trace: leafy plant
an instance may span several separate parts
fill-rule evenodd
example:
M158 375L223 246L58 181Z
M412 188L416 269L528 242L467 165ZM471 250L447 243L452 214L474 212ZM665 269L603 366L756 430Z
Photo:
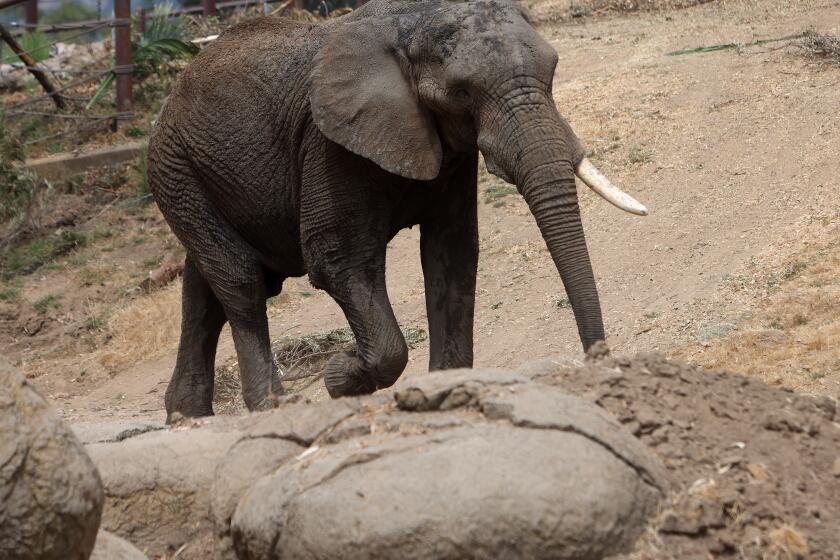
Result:
M180 17L173 17L172 14L174 8L172 3L163 3L155 9L150 18L147 19L145 29L140 41L143 44L151 43L161 39L177 39L184 40L189 34L189 28L186 21Z
M23 50L29 54L37 63L49 58L51 53L50 46L50 41L44 33L39 31L34 31L25 34L19 37L18 41ZM11 63L20 62L20 58L14 53L0 59L0 63Z
M172 5L167 4L157 9L152 17L148 20L145 33L138 40L132 42L132 61L134 66L132 74L135 79L142 80L153 74L157 74L161 66L171 61L189 59L199 52L199 48L195 45L184 40L187 30L186 24L179 18L171 18ZM112 70L103 79L99 87L85 108L91 108L105 94L116 79L116 75Z

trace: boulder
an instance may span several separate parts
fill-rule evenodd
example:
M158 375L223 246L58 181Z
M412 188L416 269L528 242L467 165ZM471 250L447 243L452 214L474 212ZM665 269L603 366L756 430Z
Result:
M305 403L284 406L280 410L254 415L240 424L242 432L238 440L217 466L211 493L211 507L214 524L217 530L216 546L219 556L231 556L230 522L239 499L256 482L302 452L319 437L358 411L358 404L349 398L338 401L328 401L315 404Z
M73 428L89 442L87 449L100 471L107 498L102 522L103 528L129 540L153 555L161 555L184 544L215 527L219 528L217 543L220 551L229 550L229 524L238 499L255 482L301 452L323 432L354 413L359 406L347 400L338 402L285 404L280 409L238 418L221 416L195 420L185 419L169 429L153 422L110 422L98 424L80 424Z
M276 409L244 416L183 420L168 429L149 422L77 426L102 474L107 498L102 527L132 541L154 557L172 550L213 550L218 558L371 558L384 556L406 558L514 557L595 559L631 548L666 489L665 474L646 448L600 408L532 379L559 363L538 363L519 372L500 370L455 370L407 379L396 393L315 403L283 398Z
M89 560L148 560L148 557L133 545L127 541L105 530L100 530L97 536L94 549Z
M151 431L161 430L166 427L160 422L125 420L121 421L99 422L90 422L76 423L71 426L78 439L85 445L96 443L109 443L121 441Z
M392 403L380 396L361 399L364 407L312 442L309 448L257 482L239 500L229 528L238 558L463 558L476 557L594 559L629 550L640 535L667 487L665 472L644 446L598 407L571 396L557 388L534 384L525 375L502 371L460 370L427 375L403 384Z
M209 516L209 494L217 464L237 440L240 432L223 422L214 422L198 430L187 427L152 431L114 442L95 443L87 446L89 454L99 469L107 498L102 520L103 528L131 541L154 555L163 554L170 547L177 548L202 530L211 527Z
M0 558L11 560L36 558L40 560L85 560L91 555L99 526L104 498L99 474L77 438L19 371L0 358L0 475Z

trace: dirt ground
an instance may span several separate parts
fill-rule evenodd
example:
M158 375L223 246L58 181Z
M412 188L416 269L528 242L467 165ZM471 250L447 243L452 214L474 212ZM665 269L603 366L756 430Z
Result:
M836 520L840 512L840 464L836 400L806 397L720 370L707 370L668 360L661 353L642 353L633 358L613 358L581 368L561 368L543 376L543 382L557 385L601 405L655 452L667 469L672 485L670 496L632 554L622 558L648 560L718 558L766 559L840 559Z
M606 174L649 206L652 214L644 219L621 213L586 190L581 191L581 207L599 285L610 346L623 353L658 349L677 353L700 363L720 337L736 335L773 289L782 289L804 271L784 272L810 244L821 242L828 254L836 255L836 242L825 239L827 230L835 232L838 216L840 73L837 67L782 44L680 56L664 54L682 48L787 36L812 28L824 33L840 33L840 3L833 1L764 1L718 1L680 10L594 15L539 26L561 55L554 86L557 103ZM579 341L561 284L533 220L520 196L506 193L499 180L488 176L482 181L480 212L481 243L476 324L476 366L513 366L536 356L580 354ZM108 336L122 341L121 346L110 340L90 354L71 352L45 360L36 340L16 344L13 353L70 420L89 420L106 417L162 416L162 395L174 360L179 316L177 285L151 296L136 298L117 313L124 322ZM293 279L269 309L272 337L299 336L346 326L338 306L302 279ZM410 328L426 325L419 255L419 231L401 231L388 250L388 287L399 321ZM817 372L791 368L758 372L769 380L817 393L837 395L840 382L836 326L822 343L828 354ZM35 273L41 290L63 289L66 303L75 297L64 270ZM426 370L428 342L413 349L406 376ZM223 333L219 351L219 364L234 355L229 333ZM144 226L164 229L158 216L149 209ZM814 310L825 316L837 304L826 300ZM136 268L151 257L129 252ZM104 352L118 367L101 367Z

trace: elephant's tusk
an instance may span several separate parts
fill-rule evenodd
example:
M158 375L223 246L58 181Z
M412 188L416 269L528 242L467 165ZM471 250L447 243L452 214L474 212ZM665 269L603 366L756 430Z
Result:
M644 216L648 214L647 208L635 199L612 184L594 165L588 158L583 158L575 171L578 177L588 186L594 191L606 200L617 207L630 213Z

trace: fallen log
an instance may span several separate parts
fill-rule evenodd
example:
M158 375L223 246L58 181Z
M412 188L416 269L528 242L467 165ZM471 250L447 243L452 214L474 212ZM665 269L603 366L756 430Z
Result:
M155 270L150 272L148 277L139 284L139 288L145 293L150 293L163 287L182 275L184 268L184 260L178 260L174 257L169 257Z

